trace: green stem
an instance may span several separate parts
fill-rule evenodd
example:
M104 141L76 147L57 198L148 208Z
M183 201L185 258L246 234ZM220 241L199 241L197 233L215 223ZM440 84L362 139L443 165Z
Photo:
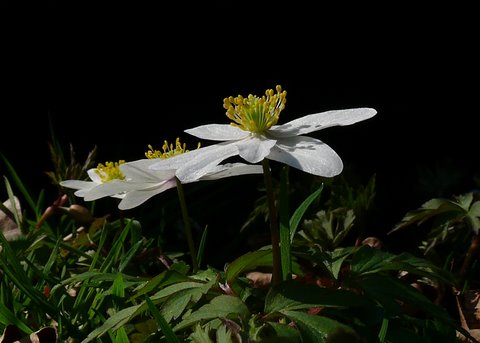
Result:
M188 213L184 193L182 184L178 178L176 178L176 186L180 203L185 229L186 236L192 261L192 265L193 273L196 273L198 269L197 255L193 238L190 219Z
M262 162L263 171L267 197L269 212L270 232L271 236L272 252L273 267L272 276L272 285L276 285L280 283L282 279L281 261L280 248L280 236L275 203L275 197L269 163L267 159L264 159Z

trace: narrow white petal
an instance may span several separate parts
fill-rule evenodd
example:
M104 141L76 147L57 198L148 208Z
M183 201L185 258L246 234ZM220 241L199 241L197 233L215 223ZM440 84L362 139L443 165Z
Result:
M234 126L227 124L209 124L207 125L199 126L191 129L183 130L185 132L202 139L218 141L235 140L242 139L248 136L251 133Z
M202 180L214 180L234 176L252 174L262 174L263 170L262 166L258 165L252 165L240 163L226 163L228 164L218 165L210 172L199 179Z
M353 108L355 109L334 110L308 115L291 121L282 125L274 126L269 129L269 134L275 137L289 137L301 135L316 131L333 126L344 126L353 124L373 117L378 112L372 108Z
M326 144L317 139L304 136L285 138L278 141L276 146L272 148L270 153L266 158L284 163L290 166L311 174L328 177L332 177L340 174L343 169L343 164L341 159L335 151Z
M108 182L98 185L88 190L84 195L84 199L87 201L91 201L106 197L131 191L138 189L146 188L152 185L152 183L134 183L121 180L113 180Z
M60 185L67 188L76 189L89 189L99 184L91 181L73 180L66 180L60 182Z
M263 136L257 135L253 135L245 139L240 141L236 143L239 151L239 155L249 163L257 163L261 161L269 154L271 149L276 143L276 139L269 139Z
M121 202L119 203L118 208L122 210L127 210L139 206L152 197L163 192L176 186L176 180L170 180L157 187L149 189L137 190L127 192Z

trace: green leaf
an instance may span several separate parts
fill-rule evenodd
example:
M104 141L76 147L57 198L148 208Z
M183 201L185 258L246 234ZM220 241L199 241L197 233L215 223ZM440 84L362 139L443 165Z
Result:
M45 312L54 318L58 320L59 313L58 308L49 303L45 298L42 293L33 286L27 274L26 274L13 250L1 231L0 232L0 243L3 247L3 251L0 255L0 268L3 272L15 286Z
M148 296L147 297L146 295L145 300L148 306L148 308L155 318L165 337L168 343L180 343L180 341L176 335L174 333L171 327L160 313L153 302L152 301Z
M0 324L4 325L5 326L10 325L14 325L22 331L28 334L30 334L34 331L30 328L23 322L15 316L15 314L10 311L6 306L1 306L0 309Z
M141 286L138 290L129 300L130 302L140 296L142 296L156 289L162 288L172 284L191 280L183 274L171 269L162 272L154 277L146 283Z
M290 220L290 241L292 242L299 224L303 216L308 208L320 195L323 189L324 184L322 183L318 190L317 190L307 197L296 210L293 214Z
M416 257L408 253L403 253L399 255L396 255L366 246L361 246L354 255L351 262L351 271L353 275L364 275L395 270L398 271L407 271L413 274L427 277L436 280L440 280L446 283L454 283L453 275L429 262L428 260Z
M475 201L477 202L473 203L468 212L468 218L470 222L470 225L476 235L478 235L480 230L480 201Z
M225 325L222 325L217 329L216 334L216 342L219 343L234 343L231 331L227 329Z
M283 280L287 280L291 279L292 275L292 263L291 258L289 214L288 170L290 169L286 165L281 172L280 188L279 211L280 223L279 227L280 233L280 252L281 256L282 278Z
M189 338L190 338L192 343L215 343L215 342L211 340L209 336L208 329L203 329L201 325L197 324L194 330L190 336Z
M323 316L315 315L311 315L303 312L283 310L282 313L290 319L294 321L296 326L298 327L302 337L302 342L316 342L320 343L325 342L332 342L335 338L335 342L356 342L354 341L360 339L353 329L346 325L332 319ZM343 340L338 340L337 336L341 336Z
M162 316L164 317L166 322L170 322L172 319L176 319L180 317L192 300L192 298L199 298L203 294L202 289L196 288L191 288L180 291L175 293L168 297L164 303L162 304L161 311Z
M338 248L333 251L327 251L323 252L329 257L323 260L322 262L329 271L334 278L337 279L342 266L345 260L356 250L355 247L347 247L343 248Z
M276 343L280 342L297 343L301 342L300 332L292 326L286 324L282 324L275 322L268 322L268 325L273 329L274 333L273 337L268 337L271 338L268 342ZM262 340L263 343L266 340Z
M239 257L227 266L225 275L227 283L231 284L240 274L258 267L268 267L272 266L272 254L271 249L266 249L247 253Z
M433 303L418 290L401 280L386 276L375 274L363 279L358 285L364 290L366 295L379 301L390 314L388 315L398 315L401 310L398 304L399 301L442 321L446 324L453 325L453 320L445 309Z
M117 331L115 337L115 343L130 343L130 341L124 327L122 327L118 330Z
M104 334L110 330L114 331L122 326L129 321L131 316L136 313L136 311L143 305L141 304L122 309L110 317L106 319L104 323L99 327L98 327L88 334L88 336L80 343L85 343L90 342L94 340Z
M245 320L250 314L247 306L238 297L227 295L221 295L212 299L210 303L202 306L201 308L187 316L178 325L173 328L174 332L190 326L200 321L211 320L217 318L221 318L240 319Z
M125 283L121 273L118 273L112 285L112 294L120 298L124 298L125 296Z
M284 282L277 286L271 288L268 293L265 300L265 312L271 314L285 310L290 310L305 309L315 307L339 307L346 308L365 305L368 303L363 297L349 291L340 289L322 288L315 285L306 284L293 280Z

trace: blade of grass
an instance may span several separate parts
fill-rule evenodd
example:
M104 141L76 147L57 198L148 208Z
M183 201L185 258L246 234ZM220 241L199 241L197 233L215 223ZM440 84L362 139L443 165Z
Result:
M5 275L12 281L15 286L44 311L54 318L58 318L59 314L58 309L45 300L42 293L35 289L26 275L11 247L1 232L0 233L0 242L3 248L3 252L0 256L0 265Z
M165 336L166 339L168 343L180 343L180 341L164 318L160 313L154 304L148 296L147 297L146 295L145 300L152 315L153 315Z
M6 166L12 177L15 184L18 188L20 192L23 196L28 204L35 214L36 215L36 219L38 220L40 216L40 212L39 208L37 208L35 203L36 203L30 195L30 194L13 167L3 154L0 153L0 155L4 161Z
M314 192L304 200L296 210L292 216L290 220L290 241L292 242L298 226L303 216L308 208L320 195L323 189L323 183L319 188L319 189Z
M280 252L281 256L282 278L283 281L291 279L292 275L292 268L290 246L290 236L289 213L289 197L288 193L289 189L289 183L288 176L289 168L285 167L281 169L280 178L280 187L279 210L279 219L280 223L279 227L280 231Z
M202 234L198 249L197 259L197 263L199 267L201 266L203 259L206 242L208 233L208 226L206 226Z

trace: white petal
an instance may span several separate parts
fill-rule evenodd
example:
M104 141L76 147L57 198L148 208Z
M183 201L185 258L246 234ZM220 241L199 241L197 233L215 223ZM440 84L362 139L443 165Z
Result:
M132 191L138 189L146 188L152 185L152 183L133 183L121 180L113 180L108 182L98 185L85 192L84 197L85 201L91 201L99 199L105 197L112 196L126 192Z
M334 110L308 115L291 121L282 125L271 127L268 132L274 137L289 137L301 135L316 131L333 126L341 126L350 125L373 117L378 112L374 109L370 108L353 108L355 109Z
M284 163L293 167L314 175L330 177L340 174L343 169L343 164L341 159L335 151L326 144L317 139L303 136L280 139L267 157L267 158L273 160Z
M257 163L261 161L269 154L271 149L276 143L276 139L269 139L263 136L257 135L253 135L248 138L240 141L236 143L239 151L239 155L249 163Z
M203 156L206 154L210 154L212 150L216 150L218 145L212 144L212 145L204 147L189 151L185 153L164 159L155 159L153 163L149 167L149 169L156 170L168 170L177 169L184 166L187 163L191 161L199 156Z
M157 182L161 180L165 180L170 179L175 176L175 169L155 170L150 169L151 166L164 160L162 159L144 159L130 162L120 165L120 169L127 179L128 181L135 182Z
M210 146L204 150L202 154L196 154L192 160L188 162L177 170L176 175L177 177L182 183L193 182L206 174L222 161L233 156L238 155L238 149L235 142L225 142Z
M158 187L149 189L137 190L132 191L127 193L117 207L122 210L127 210L136 207L140 205L152 197L167 190L176 186L176 180L169 180Z
M228 164L218 165L210 172L203 176L200 180L214 180L234 176L252 174L262 174L263 170L262 166L258 165L252 165L240 163L234 163Z
M235 140L242 139L248 136L251 133L234 126L227 124L209 124L189 129L183 131L185 132L202 139L213 140L218 141Z
M60 185L67 188L76 189L89 189L99 184L96 183L91 181L73 180L66 180L60 182Z
M87 171L87 173L88 175L92 181L98 184L102 183L102 181L100 177L101 176L97 174L97 168L92 168Z

